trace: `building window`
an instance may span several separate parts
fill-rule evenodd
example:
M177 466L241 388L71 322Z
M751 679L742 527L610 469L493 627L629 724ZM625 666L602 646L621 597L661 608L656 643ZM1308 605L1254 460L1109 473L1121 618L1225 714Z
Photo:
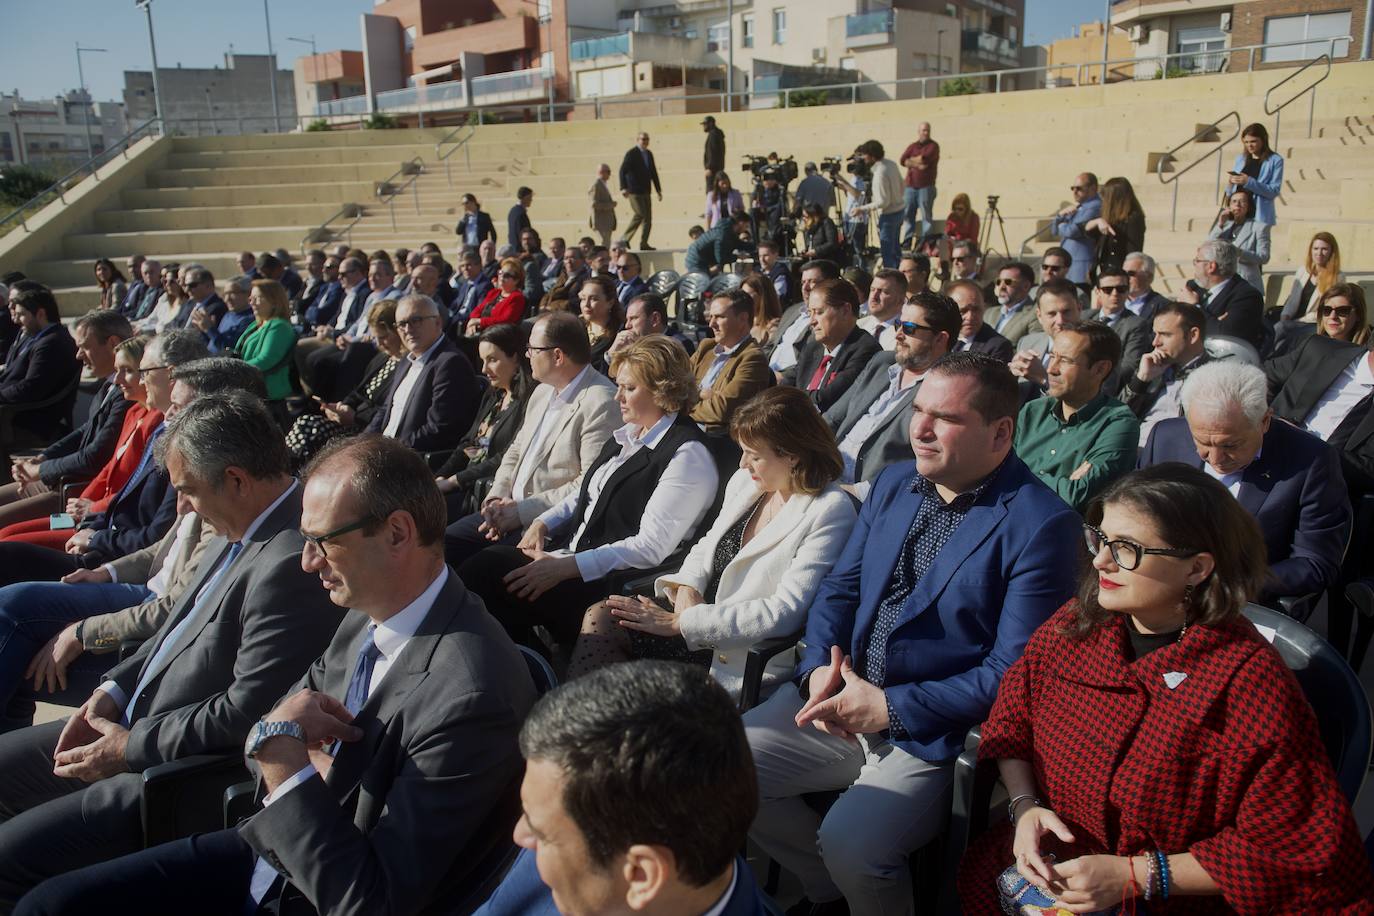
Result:
M755 23L753 13L743 14L741 18L742 36L742 46L745 48L754 48L754 35Z
M709 25L707 29L706 50L710 53L728 51L730 41L730 26L728 21Z
M786 9L781 8L777 8L772 11L772 18L773 44L780 45L785 42L786 34Z
M1226 35L1217 27L1177 29L1175 52L1188 56L1179 57L1172 65L1186 71L1201 72L1218 72L1225 61Z
M1270 18L1265 21L1264 44L1308 41L1308 44L1297 44L1264 50L1262 58L1263 62L1284 62L1314 59L1331 51L1334 43L1333 58L1341 58L1349 55L1349 40L1332 42L1327 39L1350 35L1351 13L1346 11Z

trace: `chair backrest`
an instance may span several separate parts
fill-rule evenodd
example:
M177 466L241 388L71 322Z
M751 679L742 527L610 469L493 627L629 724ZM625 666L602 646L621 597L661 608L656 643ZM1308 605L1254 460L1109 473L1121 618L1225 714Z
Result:
M681 277L677 287L677 297L675 317L680 322L686 321L695 324L703 324L702 315L701 300L712 279L706 273L692 272Z
M1244 610L1244 615L1266 635L1273 630L1272 644L1299 682L1315 713L1322 738L1342 791L1353 805L1369 765L1374 728L1371 722L1371 707L1357 675L1336 649L1303 624L1269 608L1249 603Z
M680 276L675 270L666 269L655 272L647 281L650 290L666 299L671 293L675 291L680 280Z
M735 273L722 273L711 279L706 289L707 294L713 294L738 288L740 287L743 281L744 277Z
M1239 338L1223 335L1214 335L1207 337L1204 345L1207 353L1213 360L1224 360L1233 359L1254 366L1261 366L1261 361L1258 351L1248 342Z
M539 696L543 696L558 685L558 679L549 662L537 651L522 644L516 644L524 657Z

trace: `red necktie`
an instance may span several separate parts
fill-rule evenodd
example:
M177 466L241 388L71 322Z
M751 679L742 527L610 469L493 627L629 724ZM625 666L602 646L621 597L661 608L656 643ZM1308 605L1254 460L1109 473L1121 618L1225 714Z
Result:
M828 355L824 355L816 371L808 382L806 390L810 392L818 390L824 382L827 370L832 360L832 356Z

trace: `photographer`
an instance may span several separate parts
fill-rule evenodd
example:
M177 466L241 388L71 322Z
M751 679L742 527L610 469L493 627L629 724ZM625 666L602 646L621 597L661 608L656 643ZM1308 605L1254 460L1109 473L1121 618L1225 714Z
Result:
M791 209L789 205L791 196L781 182L780 169L770 167L763 172L756 182L751 198L751 206L761 220L766 222L766 231L759 233L759 237L781 242L780 235L781 221Z
M883 267L895 269L899 263L900 251L899 239L904 208L904 185L899 166L891 160L886 158L882 144L875 140L868 140L855 150L872 172L872 177L869 182L872 192L871 202L863 205L860 209L876 217Z
M744 211L738 210L731 214L731 219L724 220L695 240L687 250L685 264L687 271L705 273L713 276L719 274L725 265L734 261L736 251L749 248L739 237L750 226L751 216Z
M855 177L852 183L840 174L841 160L828 158L822 161L822 168L828 173L832 186L846 193L843 215L844 240L845 250L852 252L854 263L864 263L867 240L868 214L861 208L869 202L869 181L872 175L866 162L857 154L853 154L843 167ZM847 262L847 257L836 263Z

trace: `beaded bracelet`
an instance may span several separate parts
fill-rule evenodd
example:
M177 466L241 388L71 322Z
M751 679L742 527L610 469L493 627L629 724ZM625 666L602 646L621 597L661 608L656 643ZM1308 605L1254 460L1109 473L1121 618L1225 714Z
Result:
M1171 879L1167 856L1160 850L1156 850L1154 854L1158 861L1158 865L1160 876L1160 883L1162 899L1167 900L1169 896Z
M1143 857L1146 859L1146 877L1144 898L1147 902L1153 899L1155 895L1156 883L1156 860L1152 854L1147 854Z

